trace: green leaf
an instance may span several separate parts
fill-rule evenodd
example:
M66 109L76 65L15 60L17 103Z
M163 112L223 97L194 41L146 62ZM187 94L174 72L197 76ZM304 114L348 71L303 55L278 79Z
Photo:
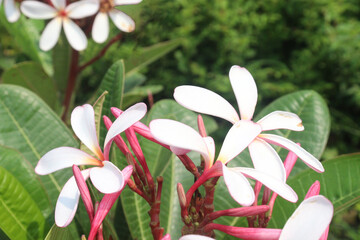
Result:
M270 227L282 228L284 224L304 198L309 188L316 180L320 180L321 187L320 194L328 198L334 206L334 213L336 214L356 203L360 201L360 154L353 154L343 155L327 161L323 162L325 172L321 174L315 172L309 169L289 179L287 182L295 191L298 194L299 200L296 204L290 203L281 198L278 198L275 203L272 220L270 222Z
M180 160L175 157L170 151L148 140L140 138L140 143L145 155L151 173L155 180L158 175L164 177L161 201L160 225L165 228L165 232L170 233L173 239L179 239L183 225L180 216L180 210L176 188L178 182L182 183L186 190L192 185L194 178L185 168L182 164ZM121 196L121 200L123 208L131 234L133 239L152 239L152 235L149 228L150 219L147 212L150 209L147 203L140 197L132 192L129 188L125 188ZM164 118L177 120L189 125L197 130L197 114L186 109L179 105L174 100L163 100L156 103L151 110L147 119L147 123L156 118ZM212 118L205 118L204 121L208 131L211 132L215 130L217 125ZM117 162L121 162L123 168L126 164L126 160L122 156L117 158ZM191 159L197 159L197 165L199 162L199 155L195 153L191 153Z
M33 169L39 160L44 154L53 149L61 146L78 147L78 144L73 135L54 112L37 96L33 93L26 89L18 86L3 84L0 87L0 123L0 144L17 150L31 165ZM42 184L47 192L49 201L54 207L59 194L64 184L72 175L71 169L65 169L51 174L39 177Z
M129 75L137 71L155 61L171 51L180 45L182 41L182 39L174 39L176 40L172 40L156 44L143 49L140 53L135 53L129 58L125 60L125 68L127 72L126 74Z
M40 210L45 218L53 222L53 207L50 202L50 200L43 185L41 183L38 176L35 173L31 165L17 150L6 147L0 145L0 166L5 169L14 176L16 176L16 178L22 186L28 193L37 205Z
M36 20L26 19L25 16L21 16L17 22L13 23L9 23L6 18L3 10L0 8L0 24L4 26L8 32L13 38L18 47L27 55L34 61L40 63L48 75L49 74L51 76L53 71L51 61L51 57L49 52L44 52L39 49L39 45L40 33L44 26L44 20Z
M254 120L256 121L267 114L274 111L279 110L287 111L295 113L302 119L305 130L301 132L297 132L288 130L282 130L268 131L283 136L295 142L301 143L301 146L318 158L320 157L326 145L329 133L330 123L330 118L328 109L324 101L320 95L313 91L306 90L293 93L284 96L276 100L263 109ZM221 178L216 188L214 204L216 210L238 207L238 205L229 194L222 178ZM230 167L240 166L243 167L253 167L251 159L247 149L229 163ZM218 223L231 226L246 226L246 219L240 218L227 217L225 218L221 218L216 221ZM298 160L290 176L309 168L300 160ZM281 158L284 160L288 152L287 150L275 147ZM234 239L220 232L217 232L217 239Z
M134 74L126 75L125 80L124 91L125 93L130 91L134 88L143 84L146 80L146 76L142 74L136 72L132 73Z
M0 166L0 227L5 234L11 239L43 239L46 226L45 218L42 215L40 210L35 202L17 179L9 172Z
M53 81L44 71L40 64L33 62L23 62L12 66L9 70L5 71L2 77L3 79L3 83L18 85L26 88L37 94L40 97L55 111L59 108L59 104L57 96L57 91L55 85Z
M124 94L124 105L123 107L125 108L143 100L143 99L148 97L149 94L153 95L163 90L163 86L161 85L149 85L141 87L136 87L129 91Z
M45 239L46 240L71 240L74 238L71 235L71 234L68 229L69 228L62 228L58 227L54 224L48 233Z
M100 115L105 115L111 118L112 114L111 113L111 107L115 107L122 108L122 103L124 88L124 83L125 75L124 64L123 60L119 60L112 65L108 70L104 77L96 94L97 98L106 91L109 93L105 99L103 106L102 114ZM102 146L107 132L107 130L103 123L100 127L100 146Z
M58 43L55 46L52 51L52 59L54 71L53 78L56 83L58 89L60 94L59 99L63 100L65 93L68 80L70 67L71 57L71 48L66 38L64 33L62 32L59 39Z

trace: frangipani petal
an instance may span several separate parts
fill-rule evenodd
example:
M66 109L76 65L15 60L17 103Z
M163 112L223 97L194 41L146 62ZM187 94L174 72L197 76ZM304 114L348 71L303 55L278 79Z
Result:
M99 191L103 193L108 194L114 193L120 191L124 186L125 180L124 182L124 177L122 173L115 165L108 161L103 161L104 166L102 167L95 167L91 169L90 176L91 180L93 184Z
M73 48L78 51L81 51L85 49L87 45L87 40L86 36L79 26L74 22L68 18L64 18L63 20L64 30L66 36L69 43L72 47Z
M110 144L114 137L115 137L122 132L144 117L146 113L147 109L146 104L142 103L137 103L129 108L120 115L114 122L109 129L104 142L104 152L106 157L109 150Z
M228 162L239 154L259 135L261 131L261 127L257 124L250 121L246 121L240 120L232 126L226 136L222 147L219 154L218 159L219 160L226 164Z
M263 139L257 138L249 144L249 150L254 166L254 168L260 171L265 172L272 176L281 180L284 182L286 181L286 174L285 169L283 163L280 158L276 151L267 143Z
M170 146L170 150L176 155L184 155L191 151L192 150L179 148L178 147Z
M207 146L203 139L198 132L189 126L180 122L172 120L166 119L157 119L150 122L149 126L152 134L156 140L167 145L178 148L192 150L200 153L205 159L209 159L209 155L208 151Z
M263 131L265 131L277 129L287 129L295 131L302 131L304 130L304 126L302 124L302 120L295 114L290 112L280 111L275 111L267 115L258 121L257 123L261 125Z
M5 14L8 21L12 23L12 22L16 22L19 19L20 15L20 11L18 7L16 5L14 0L5 0L4 2Z
M240 120L238 115L236 111L229 102L219 95L211 91L204 88L193 86L180 86L175 88L174 93L174 99L181 105L191 110L201 113L207 114L218 117L222 118L231 122L231 123L235 123Z
M84 152L78 149L69 147L60 147L50 151L43 156L39 161L35 168L35 172L40 175L44 175L49 174L58 170L69 167L73 165L89 165L102 166L102 162L98 160Z
M114 0L115 5L128 5L137 4L143 1L141 0Z
M234 65L230 70L229 75L230 80L234 93L236 97L242 120L251 120L253 116L258 97L256 84L252 76L248 70L239 66Z
M60 10L64 10L66 5L66 0L51 0L52 3L56 9Z
M53 18L57 15L57 10L49 5L38 1L33 1L29 0L27 1L23 1L21 4L21 10L24 15L30 18L37 19L48 19Z
M79 19L87 17L95 14L99 9L99 1L91 0L82 0L80 1L71 3L66 7L66 11L69 17L73 19Z
M59 196L56 204L55 213L55 222L57 226L61 227L65 227L70 224L76 212L79 200L80 194L74 176L72 176L66 183L63 188ZM82 171L81 172L85 180L89 177L90 169L87 169Z
M124 32L131 32L135 30L135 23L129 16L122 12L116 9L112 9L109 13L109 15L113 22L117 28Z
M271 144L275 144L295 153L298 157L304 161L304 163L314 170L318 172L324 172L324 169L320 161L318 160L312 155L304 149L295 143L283 137L277 135L269 134L260 134L259 137Z
M330 201L323 196L320 195L309 198L303 201L288 220L285 225L280 236L279 240L301 240L305 239L310 240L318 240L324 232L330 223L333 215L333 206Z
M92 29L92 37L96 43L101 43L105 42L108 37L109 31L109 23L108 16L106 13L100 12L95 17Z
M207 146L208 151L209 155L209 163L205 162L205 170L209 168L213 165L213 162L215 158L215 144L214 139L208 136L203 138L204 141Z
M230 194L235 201L244 206L248 206L252 205L255 199L254 191L253 190L250 184L243 174L239 172L233 170L233 168L228 168L223 164L223 168L222 168L224 180Z
M72 112L71 117L71 125L74 132L84 145L88 147L99 159L103 160L103 155L99 145L97 136L96 132L95 119L95 115L93 107L88 104L84 104L86 105L76 107Z
M56 17L48 23L45 28L40 38L40 42L39 43L40 47L43 51L47 51L53 48L57 42L59 38L61 30L62 22L61 18L57 17Z
M208 237L200 235L190 234L189 235L185 235L179 238L179 240L215 240L215 239Z
M244 174L249 177L255 179L263 184L274 192L275 192L282 197L287 200L291 202L297 202L298 198L297 195L293 189L283 181L279 179L274 177L268 173L259 171L255 169L247 168L233 168L232 167L233 171Z

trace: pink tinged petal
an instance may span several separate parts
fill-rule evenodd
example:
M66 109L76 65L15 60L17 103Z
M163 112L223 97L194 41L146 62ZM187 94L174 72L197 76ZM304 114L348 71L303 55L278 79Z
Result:
M143 1L141 0L114 0L115 5L128 5L137 4Z
M84 144L100 159L103 160L103 155L99 145L96 132L95 119L95 115L93 107L88 104L84 104L86 105L76 107L72 112L71 117L71 125L75 134L82 142Z
M223 168L222 168L224 180L230 194L235 201L244 206L248 206L252 205L255 199L254 191L253 190L250 184L243 174L234 170L230 168L227 168L223 163Z
M135 30L135 23L129 16L122 12L116 9L111 9L113 10L109 11L109 15L113 22L117 28L124 32L131 32Z
M256 84L252 76L248 70L239 66L234 65L230 70L229 75L230 80L234 93L236 97L242 120L251 120L253 116L258 97Z
M314 170L318 172L324 172L324 169L320 161L315 158L315 157L295 143L283 137L277 135L269 134L262 134L258 136L270 144L275 144L295 153L298 157L304 161L304 163Z
M22 13L26 16L30 18L37 19L48 19L56 17L57 13L57 10L49 5L38 1L23 1L20 6Z
M81 51L85 49L87 45L87 38L86 36L79 26L74 22L68 18L65 18L63 19L64 31L69 43L72 47L73 48L78 51Z
M50 151L43 156L39 161L35 169L35 172L40 175L45 175L64 168L71 167L75 164L76 165L89 165L102 166L102 162L89 155L81 150L69 147L60 147Z
M203 137L203 139L205 143L207 146L208 151L209 155L209 162L205 162L205 169L206 169L210 168L213 164L213 160L215 159L215 143L213 139L214 138L208 137Z
M219 95L211 91L204 88L193 86L180 86L175 88L174 95L174 99L181 105L189 109L197 112L206 114L222 118L231 122L231 123L235 123L240 120L238 115L236 111L229 102Z
M328 239L329 227L330 226L328 226L322 235L319 239L320 240L327 240Z
M47 51L53 48L57 42L59 38L61 30L62 23L62 19L58 17L56 17L47 24L40 38L40 44L39 42L40 47L43 51Z
M251 142L249 146L249 150L254 166L254 168L260 171L265 172L274 177L285 182L286 180L286 174L285 169L283 163L280 158L276 151L267 143L263 139L257 138L252 142Z
M64 10L66 6L66 0L51 0L52 3L56 9L60 10Z
M190 152L191 150L179 148L178 147L170 146L170 150L176 155L184 155Z
M91 169L90 176L91 180L93 184L99 191L103 193L108 194L114 193L119 191L123 188L125 183L124 181L124 177L121 171L112 163L108 161L103 162L104 166L102 167L95 167Z
M295 114L290 112L280 111L276 111L267 115L258 121L257 123L261 125L263 131L265 131L277 129L287 129L295 131L302 131L304 130L304 126L302 124L302 120Z
M261 126L251 121L246 121L240 120L232 126L226 136L219 154L218 159L219 160L226 164L228 162L239 154L259 135L261 131Z
M215 240L215 239L208 237L200 235L190 234L189 235L185 235L179 238L179 240Z
M80 193L80 195L82 199L87 212L90 220L90 222L92 222L94 215L94 209L92 201L89 190L86 183L84 178L78 166L74 165L73 164L72 170L73 168L73 174ZM90 169L87 170L90 171Z
M303 201L288 220L285 225L280 236L279 240L301 240L305 239L310 240L318 240L324 232L330 223L333 215L333 206L330 201L323 196L320 195L309 198Z
M101 43L105 42L108 37L109 33L109 22L108 18L107 13L99 12L95 17L92 29L92 37L96 43Z
M72 3L67 6L65 10L66 11L69 18L75 19L79 19L87 17L95 14L99 9L99 1L95 0L80 0L82 1L74 2Z
M171 238L170 234L166 234L165 236L160 239L162 240L171 240Z
M110 194L105 194L99 205L98 209L96 213L93 221L91 225L91 228L88 240L94 239L95 236L102 222L121 193L123 189L123 187L120 191ZM130 178L133 171L133 170L132 166L128 166L123 169L124 182L124 186L126 185Z
M260 182L273 191L285 199L291 202L297 202L298 198L297 195L293 189L283 181L279 179L274 177L268 173L259 171L255 169L247 168L233 168L233 171L244 174L248 177L252 178Z
M200 153L205 159L209 159L209 155L208 151L207 146L203 139L198 132L189 126L177 121L166 119L157 119L150 122L149 127L150 125L150 130L155 139L165 144L178 148L192 150Z
M20 11L16 4L14 0L5 0L4 3L5 14L8 21L11 22L15 22L19 19L20 15Z
M67 181L62 190L59 196L56 204L55 213L55 222L57 226L61 227L65 227L70 224L76 212L79 200L80 194L74 176ZM89 176L90 168L81 172L84 179L85 181Z
M320 183L319 181L315 181L309 189L305 197L305 199L306 199L313 196L319 195L320 191Z

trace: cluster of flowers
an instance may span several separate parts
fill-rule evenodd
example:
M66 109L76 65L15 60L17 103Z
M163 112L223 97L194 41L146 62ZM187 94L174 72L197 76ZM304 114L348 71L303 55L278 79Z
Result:
M119 134L124 131L129 133L127 137L137 158L143 167L149 183L155 184L146 166L146 162L135 136L135 132L169 149L178 156L188 170L194 174L196 181L186 194L181 184L177 185L182 218L185 225L182 240L203 239L213 239L201 235L212 236L212 230L218 230L243 239L327 239L328 226L333 214L333 207L329 200L319 194L320 186L317 182L311 187L305 199L286 224L283 230L265 228L270 218L275 199L278 195L291 202L297 202L299 196L285 183L298 157L306 164L317 172L323 172L324 168L318 160L297 144L283 137L262 132L277 129L287 129L297 131L304 130L301 119L295 114L281 111L272 112L257 122L252 121L257 99L257 89L254 79L246 69L234 65L229 72L230 81L236 97L240 112L240 117L232 106L224 98L213 92L196 86L180 86L175 89L174 98L181 105L191 110L223 118L229 121L233 124L226 136L222 147L215 162L215 141L207 135L201 116L198 118L199 132L184 124L173 120L159 119L151 121L148 127L139 121L146 113L145 103L139 103L124 111L115 108L111 110L117 119L113 124L104 116L105 125L109 128L104 145L104 154L100 149L96 134L93 108L89 104L75 108L71 117L71 125L78 138L93 152L93 156L75 148L61 147L50 151L41 158L35 170L39 174L47 174L73 165L74 176L65 185L59 197L55 212L56 225L63 227L68 225L74 216L81 195L86 206L92 223L89 240L98 234L98 229L107 212L124 187L128 182L130 188L151 202L137 186L134 172L139 172L134 162L122 171L109 161L109 151L113 139L125 155L130 153ZM205 217L199 222L189 210L193 208L198 210L213 203L209 200L214 198L209 191L209 199L194 201L193 195L201 185L212 183L215 187L217 179L223 177L229 192L233 199L244 207L214 212L213 209L205 209L202 213ZM248 216L249 228L219 225L211 222L221 216ZM249 150L254 168L235 167L231 168L225 165L242 152L247 146ZM96 188L105 195L95 215L85 181L89 177ZM202 157L201 168L197 168L187 155L188 151L197 151ZM270 144L278 145L289 150L289 154L284 163ZM263 205L257 207L257 201L262 185L266 186L263 195ZM95 167L81 171L74 165L95 165ZM258 228L254 228L254 220L251 216L260 216ZM248 182L247 178L256 179L255 189ZM170 239L169 235L161 236L163 240ZM270 212L270 217L265 216L265 212ZM134 183L130 178L133 173Z
M142 0L81 0L67 4L67 0L50 0L46 3L40 1L30 0L21 1L20 8L14 0L4 0L4 4L5 14L9 22L14 22L18 20L21 12L26 16L33 19L52 19L46 26L40 38L40 48L45 51L52 49L58 41L63 25L65 34L70 44L75 50L80 51L85 49L87 45L87 37L83 30L88 30L92 25L92 37L96 43L101 43L105 42L109 34L109 23L108 16L110 17L117 28L124 32L132 32L135 28L135 23L129 16L115 8L116 6L134 4L139 4ZM89 18L88 21L79 21L90 16L94 16L94 18ZM2 0L0 0L1 5Z

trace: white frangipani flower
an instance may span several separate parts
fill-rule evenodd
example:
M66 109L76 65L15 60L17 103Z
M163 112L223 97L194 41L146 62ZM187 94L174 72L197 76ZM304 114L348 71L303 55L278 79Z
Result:
M295 143L283 137L271 134L263 134L260 132L277 129L287 129L295 131L300 131L304 130L301 119L296 114L282 111L276 111L271 113L264 117L256 123L251 120L253 116L257 100L257 90L255 82L251 74L244 68L235 65L230 70L229 75L230 81L236 97L240 112L241 119L229 102L219 95L209 90L194 86L180 86L175 89L174 96L175 100L184 107L194 111L219 117L229 121L233 124L224 141L224 145L218 157L223 163L227 163L248 146L249 150L255 169L259 170L280 179L285 182L286 178L285 170L282 161L274 149L269 144L269 143L281 146L293 152L310 167L319 173L324 171L322 164L313 156Z
M81 19L95 14L99 8L99 3L95 0L83 0L66 5L66 0L50 0L53 6L37 1L27 0L21 3L21 10L27 17L35 19L52 19L46 26L40 38L40 48L45 51L52 49L58 41L61 31L62 26L63 26L65 34L70 44L75 50L80 51L85 49L87 45L87 40L86 36L79 26L73 21L70 19Z
M20 17L20 11L18 6L17 5L15 0L4 0L4 9L6 17L9 22L16 22ZM3 0L0 0L0 6L2 2L2 1Z
M119 134L124 131L142 118L146 112L146 105L143 103L138 103L129 108L114 121L107 134L104 143L104 154L100 148L96 133L94 113L93 107L88 104L74 108L71 117L71 125L76 135L88 149L92 151L96 158L78 149L70 147L61 147L53 149L44 155L39 161L34 171L40 175L46 175L59 170L77 165L93 165L94 167L81 171L85 180L90 177L93 184L100 192L107 194L118 192L124 187L124 178L123 174L115 165L108 161L111 144L114 138ZM58 226L63 227L70 223L75 213L77 207L77 203L79 199L79 191L77 187L73 176L65 185L60 194L56 208L55 219Z
M92 36L95 42L100 43L105 42L108 37L109 33L109 23L108 16L109 16L118 29L124 32L132 32L135 28L135 23L129 16L122 12L116 9L115 6L135 4L139 3L143 0L100 0L100 7L99 12L96 16L93 25L92 32Z
M201 154L205 161L205 170L203 174L212 167L215 155L215 147L214 142L211 137L202 137L199 133L189 126L173 120L163 119L157 119L150 122L150 130L155 139L160 142L176 148L192 150ZM249 206L255 201L254 191L245 176L255 179L261 182L270 189L287 200L292 202L296 202L298 198L295 192L283 181L263 171L249 168L228 168L221 162L219 171L221 171L230 194L236 202L244 206ZM236 156L239 152L235 153L232 149L225 145L230 143L225 141L220 151L226 156L228 156L227 151ZM214 165L216 168L220 165ZM218 162L220 163L219 158L218 156ZM247 138L245 134L244 138Z

